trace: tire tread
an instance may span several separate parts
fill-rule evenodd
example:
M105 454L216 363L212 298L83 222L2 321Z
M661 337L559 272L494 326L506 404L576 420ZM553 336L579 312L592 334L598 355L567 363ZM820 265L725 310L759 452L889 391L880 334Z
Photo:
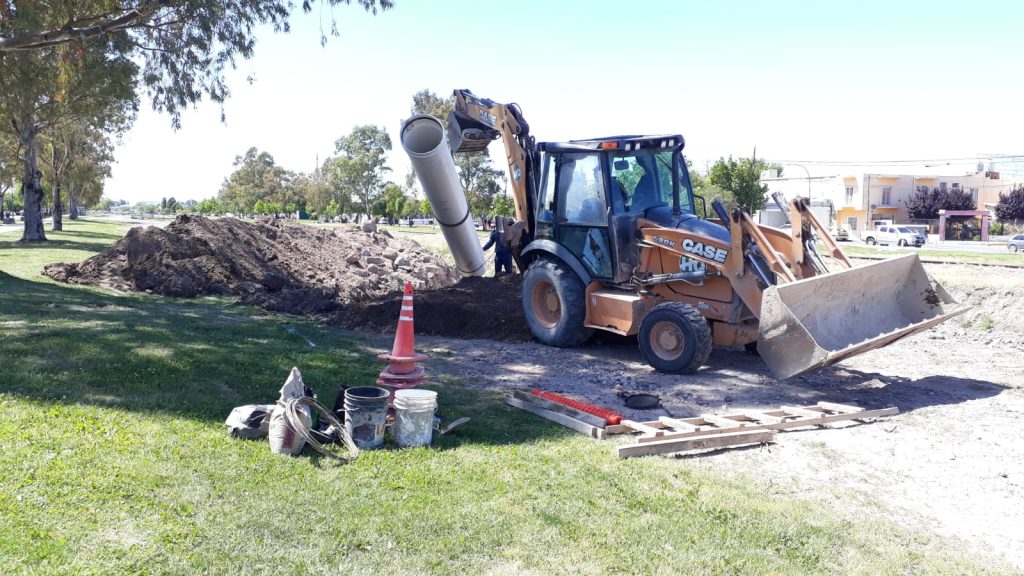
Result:
M694 372L707 362L712 350L712 335L710 327L706 319L694 306L681 302L669 302L660 304L651 310L648 316L659 310L671 310L692 327L696 337L696 346L694 354L690 362L679 370L673 370L672 373L690 374ZM641 337L646 331L641 328ZM643 344L640 349L643 353Z

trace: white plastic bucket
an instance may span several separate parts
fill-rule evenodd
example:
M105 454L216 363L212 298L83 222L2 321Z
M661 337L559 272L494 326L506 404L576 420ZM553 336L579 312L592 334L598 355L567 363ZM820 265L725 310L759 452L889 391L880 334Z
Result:
M437 406L437 392L428 390L414 389L396 390L394 399L395 415L394 435L396 443L400 447L429 446L432 439L434 413Z

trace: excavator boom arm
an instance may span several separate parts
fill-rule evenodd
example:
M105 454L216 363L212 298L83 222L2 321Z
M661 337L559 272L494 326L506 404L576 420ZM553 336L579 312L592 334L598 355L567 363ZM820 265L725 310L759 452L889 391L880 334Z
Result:
M501 137L506 153L516 212L516 219L525 223L525 233L532 234L533 220L533 200L538 184L535 141L529 134L529 126L523 118L517 105L497 103L489 99L477 97L468 90L461 89L454 92L455 108L448 116L448 131L451 148L454 153L484 151L493 139Z

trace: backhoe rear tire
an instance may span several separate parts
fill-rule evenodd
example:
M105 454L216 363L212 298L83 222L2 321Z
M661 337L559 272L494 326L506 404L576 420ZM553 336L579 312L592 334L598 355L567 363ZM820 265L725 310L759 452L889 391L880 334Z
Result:
M571 347L580 345L592 335L593 330L584 326L586 311L585 287L575 272L560 263L548 258L541 258L532 262L525 273L522 288L523 312L531 332L537 340L545 344L558 347Z
M712 348L712 333L707 320L691 305L678 302L671 302L661 304L653 308L642 321L638 336L640 350L646 361L658 371L673 374L688 374L694 372L706 363Z

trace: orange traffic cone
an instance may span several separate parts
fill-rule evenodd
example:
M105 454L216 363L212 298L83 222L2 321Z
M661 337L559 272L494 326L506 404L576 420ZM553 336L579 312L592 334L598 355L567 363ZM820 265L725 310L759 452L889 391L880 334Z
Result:
M413 287L411 282L407 282L404 291L395 339L391 353L378 355L378 359L389 363L380 375L377 381L378 385L384 385L393 389L414 387L426 383L425 371L423 367L417 363L427 359L427 355L416 353L414 349L413 310Z

